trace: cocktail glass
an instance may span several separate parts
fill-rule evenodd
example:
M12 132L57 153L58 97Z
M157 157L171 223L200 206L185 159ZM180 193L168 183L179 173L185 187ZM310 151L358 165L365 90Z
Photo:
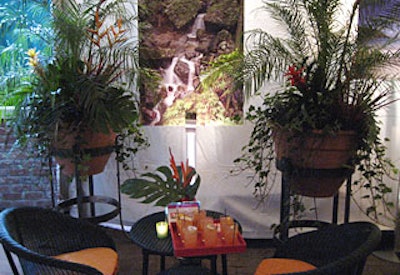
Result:
M197 227L193 226L194 225L190 225L182 228L182 240L184 244L184 246L189 248L196 247L197 245L198 236L198 232Z
M236 240L237 240L238 228L238 224L236 223L232 223L234 224L229 224L222 226L221 224L221 235L225 243L226 244L230 245L234 245Z
M217 228L214 223L206 223L208 224L204 225L203 232L203 241L206 246L217 246L218 236Z
M199 227L200 227L200 221L204 218L206 218L206 211L204 210L199 210L199 211L194 213L193 216L193 225Z
M212 217L204 216L202 217L201 217L198 223L198 227L199 231L203 232L205 228L208 224L214 225L214 219Z

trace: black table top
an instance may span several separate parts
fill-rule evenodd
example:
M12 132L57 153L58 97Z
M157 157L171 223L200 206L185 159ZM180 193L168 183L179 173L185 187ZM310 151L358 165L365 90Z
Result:
M155 224L160 221L165 221L166 217L164 212L157 212L142 218L135 223L132 227L129 233L130 238L136 245L153 253L161 255L172 256L173 252L172 239L170 235L166 238L160 239L157 237Z
M147 251L158 255L173 256L173 250L172 239L169 234L167 238L159 239L156 234L155 224L160 221L164 221L166 217L164 212L157 212L146 216L138 220L132 227L129 233L131 240L137 245L143 249L147 250ZM210 216L214 218L218 218L224 214L214 211L206 210L207 216Z

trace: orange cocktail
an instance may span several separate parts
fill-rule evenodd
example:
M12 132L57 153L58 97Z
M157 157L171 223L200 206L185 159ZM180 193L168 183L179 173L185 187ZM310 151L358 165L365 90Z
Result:
M203 232L203 241L206 246L216 246L218 241L218 235L217 228L214 223L206 223L208 224L204 225Z
M197 246L198 236L198 231L196 226L190 225L182 228L182 242L183 242L185 247L190 248L196 247Z
M225 244L232 245L234 245L237 240L238 228L238 224L236 223L225 226L223 229L221 226L221 235Z
M178 233L178 235L180 235L182 234L182 230L185 226L186 227L190 225L193 225L193 217L189 215L180 213L181 214L178 214L176 221L176 225Z
M204 210L200 210L197 212L193 213L193 225L199 227L200 227L200 221L205 218L206 218L206 211Z

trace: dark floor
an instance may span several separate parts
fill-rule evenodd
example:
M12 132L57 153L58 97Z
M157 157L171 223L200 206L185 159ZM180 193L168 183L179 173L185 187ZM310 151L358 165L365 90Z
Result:
M109 234L115 239L120 258L120 275L131 275L142 274L142 260L141 249L131 242L127 236L120 231L112 229L108 229ZM247 248L246 253L234 254L228 255L228 275L253 275L258 264L263 258L271 256L273 253L273 248ZM364 270L363 275L400 275L400 264L397 264L381 260L371 254L368 259ZM158 273L160 269L158 256L150 256L149 275L154 275ZM173 257L166 257L166 267L172 267L178 261ZM209 268L209 261L204 260L203 265ZM220 262L218 262L218 272L221 272Z

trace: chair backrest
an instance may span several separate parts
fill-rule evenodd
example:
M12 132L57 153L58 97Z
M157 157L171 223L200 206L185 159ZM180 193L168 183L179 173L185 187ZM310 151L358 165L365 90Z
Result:
M275 257L292 258L307 262L317 266L316 270L296 274L312 275L319 274L361 274L363 270L367 256L371 254L374 250L379 245L381 237L381 230L375 225L368 222L354 222L338 225L331 225L323 227L317 230L305 233L301 233L291 238L286 242L280 245L275 254Z
M11 257L11 253L17 255L24 274L88 274L99 275L102 273L91 267L80 264L59 260L52 257L61 254L93 247L108 247L115 250L115 245L112 239L98 226L66 215L52 210L34 207L23 207L19 208L8 208L0 213L0 241L4 248L14 274L19 274Z

